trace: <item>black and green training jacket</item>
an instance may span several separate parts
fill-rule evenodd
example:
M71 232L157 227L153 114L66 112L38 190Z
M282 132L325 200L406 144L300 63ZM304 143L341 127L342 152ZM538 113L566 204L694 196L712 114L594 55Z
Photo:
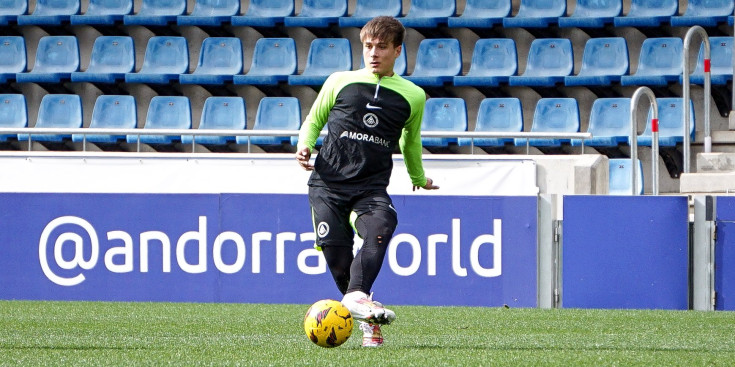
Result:
M393 165L391 156L397 143L402 153L413 185L424 186L426 182L421 159L422 150L420 130L425 101L425 92L419 87L398 75L380 78L367 69L334 73L326 80L301 128L299 136L299 147L314 148L320 132L326 123L328 132L316 158L314 171L308 185L325 185L330 187L367 189L384 188L388 185Z

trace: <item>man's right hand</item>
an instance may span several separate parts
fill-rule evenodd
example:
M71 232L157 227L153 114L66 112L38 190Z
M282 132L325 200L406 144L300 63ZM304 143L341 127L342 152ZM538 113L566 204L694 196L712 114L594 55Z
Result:
M314 168L313 164L310 163L311 149L307 147L300 147L295 154L295 157L297 161L302 168L307 171L312 171Z

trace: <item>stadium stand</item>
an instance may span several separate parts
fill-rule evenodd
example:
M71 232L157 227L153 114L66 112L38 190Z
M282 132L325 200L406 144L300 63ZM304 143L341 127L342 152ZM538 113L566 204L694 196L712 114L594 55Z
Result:
M733 37L710 37L710 69L711 83L714 85L725 85L732 80L733 70ZM704 84L704 44L701 43L695 68L690 75L690 82L694 84ZM680 82L684 79L680 77Z
M88 128L121 129L134 129L137 125L137 110L135 97L127 95L100 95L96 100L94 105L90 124ZM72 142L81 142L85 141L100 144L114 145L121 141L125 140L126 135L98 134L88 135L76 134L72 134Z
M215 96L206 98L203 108L198 129L219 129L242 130L246 128L246 108L244 100L239 97L230 97ZM185 144L191 144L192 140L196 143L204 145L210 145L225 146L229 143L235 141L235 136L197 136L193 138L192 135L181 135L181 141Z
M288 84L293 85L303 85L318 86L322 85L329 75L337 71L344 71L352 69L352 54L350 42L347 38L316 38L311 42L304 71L299 75L288 75Z
M142 0L140 10L135 14L125 15L123 21L125 25L162 26L165 26L176 22L178 16L184 14L186 10L186 0Z
M299 99L294 97L265 97L260 100L256 114L253 130L299 130L301 123L301 109ZM296 144L296 137L284 136L238 136L236 140L238 144L253 144L261 146L281 146L284 144Z
M566 0L520 0L520 5L518 13L512 17L507 17L503 19L503 26L507 28L545 28L552 24L558 23L558 18L566 15Z
M416 28L435 28L441 25L447 24L449 18L455 16L456 12L456 4L455 0L411 0L407 14L403 17L397 17L405 27Z
M551 87L564 82L564 78L572 73L574 68L574 61L572 45L570 39L558 38L545 38L543 39L534 39L531 44L529 49L525 71L522 75L509 77L509 84L512 86L522 86Z
M0 94L0 127L5 128L24 128L28 126L28 118L26 98L23 94ZM17 138L17 135L13 134L0 134L0 142L5 142L12 138Z
M523 110L521 104L520 99L513 97L507 98L486 98L482 100L479 107L474 132L521 132L523 129ZM458 146L468 146L472 145L480 147L502 147L513 142L513 138L458 138Z
M618 98L599 98L594 101L590 111L589 120L587 131L593 134L592 138L584 140L584 145L599 148L616 148L621 144L627 144L631 130L630 123L630 98L620 97ZM582 141L578 139L572 139L570 143L574 146L578 146L582 145Z
M569 16L562 16L558 18L558 26L561 28L575 27L584 28L602 28L609 24L613 23L615 17L620 16L623 8L622 0L578 0L573 13Z
M89 65L85 71L76 71L71 74L71 82L84 82L113 84L119 82L124 81L126 73L133 72L135 67L135 54L133 38L128 36L100 36L94 40L91 53Z
M629 195L632 193L631 170L631 159L620 158L609 159L609 195ZM643 169L641 161L637 159L637 171L636 178L639 196L644 194L644 180Z
M79 14L81 5L80 0L36 0L35 7L31 14L17 16L17 21L18 25L58 26L70 22L71 15Z
M301 11L298 15L285 17L284 22L286 27L326 28L332 25L338 24L339 18L347 15L347 0L303 0Z
M535 109L531 128L530 132L564 132L568 133L579 132L580 128L580 118L577 100L573 98L541 98L538 102ZM570 139L515 138L513 143L517 146L525 146L526 144L536 147L559 147L564 143L568 143Z
M612 37L608 38L591 38L586 42L580 70L577 75L564 77L564 84L567 86L588 85L599 86L609 86L620 81L620 77L629 73L629 64L628 47L625 38L619 37Z
M419 44L417 53L415 67L412 74L404 77L420 86L430 86L439 87L453 82L455 76L460 75L462 70L462 63L460 42L455 38L442 38L440 39L424 39Z
M354 13L350 16L343 16L339 18L338 23L340 27L362 27L371 19L376 16L383 15L397 17L401 16L402 10L402 0L357 0Z
M34 127L39 128L81 128L83 124L82 113L82 104L80 96L72 94L46 94L41 101L38 110L38 115ZM31 134L32 141L53 142L61 142L71 139L71 134ZM27 141L30 134L18 134L18 141Z
M178 81L182 84L222 85L228 82L232 82L233 76L242 72L243 64L243 57L241 40L236 37L208 37L203 40L196 68L192 74L181 74Z
M28 7L28 2L25 0L0 0L0 26L5 26L10 24L17 23L17 17L21 15L25 15L27 11Z
M456 86L494 87L508 82L509 77L516 74L518 66L516 45L514 39L504 38L496 39L479 39L476 43L472 54L472 58L469 71L466 75L455 76L452 83Z
M511 0L467 0L465 6L463 13L457 17L448 17L448 26L451 28L458 28L463 27L475 29L482 28L491 28L497 25L502 25L503 19L511 15Z
M233 84L256 85L277 85L281 82L287 82L289 76L296 73L298 65L297 53L295 40L292 38L261 38L256 41L250 68L246 75L235 75L233 79Z
M638 85L653 86L665 86L669 83L678 81L679 76L682 72L682 64L683 42L681 38L675 37L663 37L659 38L648 38L644 40L640 50L639 62L636 72L632 75L621 76L621 84L624 86L634 86Z
M103 25L110 26L118 23L122 23L124 16L132 13L134 4L133 0L89 0L88 6L84 14L79 14L71 15L70 19L71 25Z
M468 127L468 121L466 105L464 99L451 97L447 98L438 97L427 99L422 121L422 131L467 131ZM423 147L447 147L458 142L458 138L427 138L423 137L422 142Z
M294 0L250 0L248 9L244 15L238 15L231 17L231 25L236 26L266 27L271 28L284 23L284 18L294 14Z
M728 16L733 14L735 3L731 0L688 0L686 10L682 16L675 15L670 18L671 26L678 27L699 25L705 27L715 27L721 24L726 24Z
M238 15L240 8L240 0L196 0L192 12L187 15L178 15L175 20L179 26L205 26L210 27L221 26L231 21L231 17Z
M27 66L27 58L26 53L25 38L21 36L0 36L0 83L6 83L15 80L16 74L24 72Z
M679 0L631 0L629 12L623 16L616 16L613 21L615 27L657 27L666 23L670 23L670 18L678 13Z
M190 129L192 125L191 114L191 110L189 98L184 96L154 96L150 101L147 112L144 129ZM135 135L129 134L126 138L127 143L138 143L138 142L155 145L170 145L180 140L180 136L150 135Z
M36 51L35 63L32 70L24 73L17 73L15 78L18 83L59 83L65 80L69 80L72 72L78 71L80 64L80 58L78 42L76 36L45 36L40 38Z
M172 81L178 81L179 75L188 72L189 64L188 45L185 37L173 36L155 36L150 38L147 44L142 67L138 72L125 74L125 82L130 83L161 84L167 84Z

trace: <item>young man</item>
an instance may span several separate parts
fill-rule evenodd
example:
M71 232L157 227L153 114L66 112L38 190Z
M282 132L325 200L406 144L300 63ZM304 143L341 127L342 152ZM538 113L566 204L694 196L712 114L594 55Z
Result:
M395 60L401 53L405 30L401 23L394 18L381 16L371 20L360 31L365 68L360 70L333 73L325 82L301 128L296 155L297 162L305 169L313 171L308 183L312 218L317 237L316 246L322 250L331 273L339 290L344 296L342 302L360 323L360 328L363 332L363 346L380 346L383 342L380 325L392 322L396 314L371 298L371 288L381 268L387 248L397 224L397 214L386 191L392 170L392 153L397 145L402 151L413 188L438 189L430 178L426 178L422 167L420 129L426 95L422 89L393 72ZM328 132L313 166L310 162L311 152L322 128L328 122ZM353 241L355 230L364 242L361 250L353 257Z

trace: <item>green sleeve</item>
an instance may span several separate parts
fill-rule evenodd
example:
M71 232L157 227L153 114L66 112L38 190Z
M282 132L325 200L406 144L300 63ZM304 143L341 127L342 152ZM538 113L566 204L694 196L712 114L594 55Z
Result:
M423 94L412 103L412 113L403 130L399 143L400 148L403 155L407 170L413 186L425 186L427 182L422 165L422 148L420 132L425 102L425 97Z
M322 129L327 122L331 108L334 106L336 97L335 85L338 79L338 72L330 76L325 82L317 96L313 104L309 113L306 117L300 129L297 147L306 147L313 149Z

